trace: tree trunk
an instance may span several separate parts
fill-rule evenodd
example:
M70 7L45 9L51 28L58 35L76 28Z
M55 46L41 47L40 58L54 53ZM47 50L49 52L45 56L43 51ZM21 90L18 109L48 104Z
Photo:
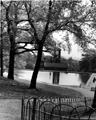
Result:
M1 43L1 56L0 54L1 58L1 76L3 76L3 49L2 42ZM2 39L0 40L2 41Z
M93 100L92 107L95 108L96 108L96 86L95 88L94 99Z
M37 77L39 70L42 56L43 43L40 43L39 46L38 51L37 58L35 66L31 80L30 87L32 89L36 89L36 83Z
M8 79L13 79L14 81L14 65L15 53L12 47L10 51L9 66L8 75Z

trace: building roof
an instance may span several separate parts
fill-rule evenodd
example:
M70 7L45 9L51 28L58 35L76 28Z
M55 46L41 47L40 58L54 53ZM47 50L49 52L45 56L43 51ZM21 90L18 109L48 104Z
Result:
M51 68L61 68L68 69L68 64L66 63L51 63L45 62L44 65L44 67Z

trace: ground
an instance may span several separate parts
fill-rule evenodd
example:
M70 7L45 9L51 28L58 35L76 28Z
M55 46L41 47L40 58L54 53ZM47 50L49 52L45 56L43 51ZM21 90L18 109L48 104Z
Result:
M26 80L26 84L21 82L24 82L19 80L19 82L18 82L14 80L10 80L6 78L0 77L0 120L20 120L21 116L21 98L24 97L29 97L33 95L42 96L53 96L51 97L58 96L63 96L78 97L82 97L84 96L80 93L74 90L67 88L54 86L43 83L38 83L37 85L38 91L29 89L29 83L28 85Z
M68 88L53 86L43 83L37 83L37 87L38 91L29 89L29 85L26 81L26 83L23 83L20 79L19 82L14 80L10 80L6 78L0 77L0 98L5 99L21 99L23 97L29 97L33 95L42 96L64 96L77 97L81 97L82 95L82 94L74 90L72 90Z
M20 119L21 117L21 100L15 99L0 99L0 120L22 120Z

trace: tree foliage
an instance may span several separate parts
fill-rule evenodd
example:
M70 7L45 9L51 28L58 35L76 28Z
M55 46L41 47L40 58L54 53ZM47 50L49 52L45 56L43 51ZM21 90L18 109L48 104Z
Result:
M27 54L26 63L26 69L33 69L36 61L36 57L33 53L33 56L32 54L28 52Z
M96 70L96 50L92 49L88 50L84 53L86 54L83 54L83 57L79 63L80 67L80 70L84 72L95 72Z
M88 50L87 48L87 50L83 56L83 57L79 63L80 67L80 70L86 72L92 72L92 73L96 72L96 49L94 50L95 49L90 49ZM92 105L93 108L96 108L96 89L95 87L94 97Z
M85 42L85 38L87 40L86 34L83 31L83 25L84 27L86 23L87 25L89 21L90 20L88 16L89 16L89 10L90 12L91 8L90 6L90 11L87 7L87 5L83 5L82 6L81 1L75 0L60 1L58 0L54 1L48 0L44 1L38 0L40 1L34 1L24 2L25 6L25 10L28 20L29 25L30 25L32 36L33 37L32 42L33 42L37 44L38 52L36 64L34 69L33 76L32 78L30 87L32 88L36 88L36 80L40 65L42 54L43 47L45 42L48 40L49 36L53 33L57 31L69 31L69 32L74 34L76 38L75 41L75 42L83 47L85 47L87 46L87 42ZM68 44L69 46L70 41L69 43L68 38L66 41ZM70 50L70 47L69 48Z
M45 0L41 0L35 1L37 0L33 0L31 1L2 1L2 7L4 14L4 19L7 27L7 32L9 37L10 45L10 60L9 67L10 75L8 75L13 77L11 70L12 71L13 71L12 64L13 61L13 68L14 66L14 59L16 54L22 53L28 51L37 51L37 58L34 70L32 79L31 80L30 88L36 88L36 80L40 66L40 64L42 56L42 52L45 51L49 51L51 52L54 48L59 46L59 48L61 47L61 43L57 44L56 43L52 38L54 37L52 36L54 32L67 31L73 34L75 43L80 45L85 50L89 43L94 44L95 42L95 37L94 39L95 31L95 27L92 27L95 25L96 21L96 7L95 9L96 4L93 0L89 2L91 3L89 4L83 4L82 0ZM68 36L63 40L65 40L68 46L69 52L71 49L70 50L71 45ZM29 44L31 44L31 48L29 49L25 47ZM90 32L87 31L91 30L90 31Z
M21 52L22 51L17 49L21 49L20 43L18 43L18 41L21 42L19 41L23 39L18 40L19 35L21 34L21 30L19 30L18 26L22 21L21 19L24 14L23 13L21 7L22 9L22 2L18 1L1 1L1 8L2 6L1 10L2 8L1 15L3 16L2 19L2 26L3 24L6 26L2 27L6 30L5 32L7 36L7 41L9 41L10 45L9 46L9 67L8 74L8 78L13 79L14 79L14 66L15 58L16 54L20 54ZM27 45L27 42L23 47L22 45L22 49L24 49L24 51ZM5 34L4 37L3 41L5 41L6 40L5 36L6 38ZM25 39L26 39L27 36L28 39L28 35L24 37L22 38Z

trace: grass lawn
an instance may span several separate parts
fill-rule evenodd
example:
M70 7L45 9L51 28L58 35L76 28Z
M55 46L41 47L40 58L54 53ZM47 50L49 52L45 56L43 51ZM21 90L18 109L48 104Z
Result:
M21 83L17 81L13 80L10 80L6 78L2 77L0 77L0 98L4 98L9 99L9 98L16 99L21 99L23 97L29 97L33 95L42 96L54 96L52 97L57 96L63 96L78 97L82 97L81 93L77 92L77 91L66 88L49 85L42 83L37 83L37 87L38 91L30 89L29 88L29 84Z
M33 95L42 96L59 96L57 97L62 96L78 97L82 97L81 93L79 93L76 91L66 88L58 87L40 83L37 83L37 85L38 91L30 89L29 88L29 84L21 83L14 80L10 80L6 78L2 77L0 77L0 120L22 120L20 119L21 117L21 98L24 97L29 97Z

